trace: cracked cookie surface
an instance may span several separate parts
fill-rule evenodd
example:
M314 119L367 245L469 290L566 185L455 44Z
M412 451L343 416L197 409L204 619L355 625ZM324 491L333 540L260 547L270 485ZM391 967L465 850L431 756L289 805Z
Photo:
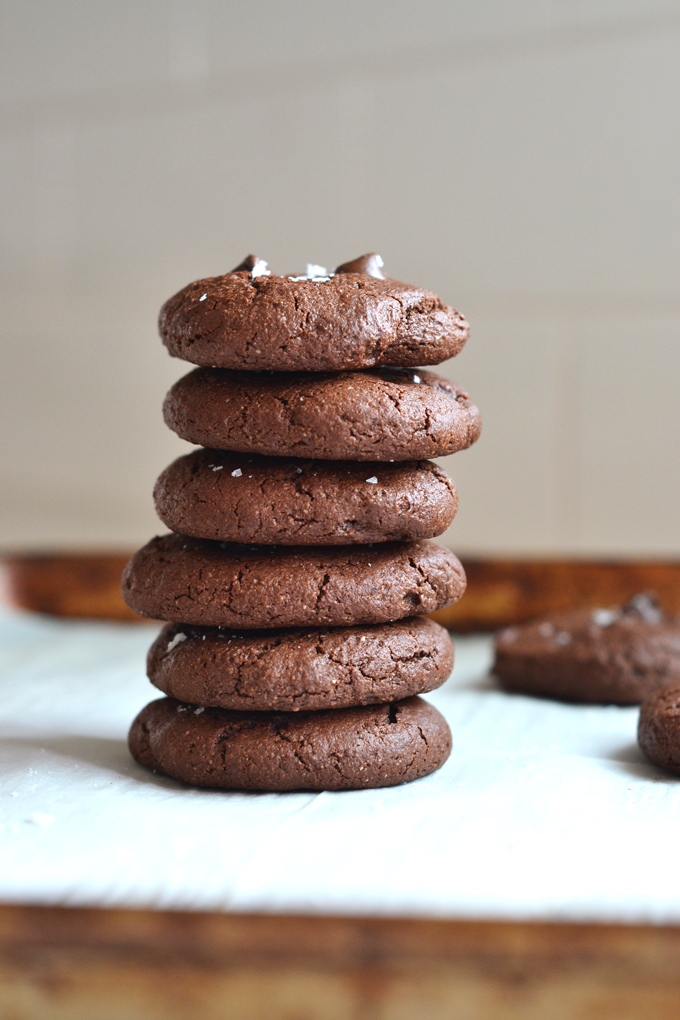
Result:
M147 676L164 693L185 702L234 710L277 711L317 710L394 701L435 689L446 681L453 666L453 646L446 630L431 620L416 617L389 624L326 629L249 632L171 624L164 627L148 653Z
M428 461L382 464L371 469L360 463L271 458L213 450L198 450L175 461L159 475L154 491L156 510L163 523L176 533L214 540L271 545L332 545L428 539L443 533L452 521L457 509L457 493L452 481L439 466Z
M433 706L417 696L393 703L315 712L282 713L268 712L236 712L187 704L170 697L147 704L134 721L129 734L130 751L139 764L195 786L229 789L276 791L298 790L347 790L393 786L419 778L438 769L450 755L451 737L447 722Z
M429 291L387 279L377 279L362 273L344 273L320 279L298 279L274 275L253 276L248 272L240 271L193 282L167 301L160 312L159 327L162 340L171 355L201 366L253 370L312 371L358 369L381 365L410 366L439 363L457 354L467 340L469 329L465 318Z
M329 626L347 626L366 623L382 623L429 613L459 600L465 589L465 575L458 558L446 548L429 542L387 543L370 546L317 547L246 546L168 535L155 538L135 553L123 573L122 592L126 603L140 615L174 622L241 629Z
M199 367L180 379L168 392L164 404L165 423L182 438L203 447L267 455L355 461L413 461L447 455L470 446L479 436L482 427L478 410L461 387L442 376L422 370L415 372L390 368L338 373L274 373L237 372Z

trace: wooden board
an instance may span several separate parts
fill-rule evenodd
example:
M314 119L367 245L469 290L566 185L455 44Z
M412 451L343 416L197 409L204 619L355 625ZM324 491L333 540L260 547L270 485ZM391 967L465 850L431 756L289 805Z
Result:
M26 907L0 907L0 1017L16 1020L69 1020L235 1018L250 1020L547 1020L677 1020L680 1008L680 930L672 928L264 916Z
M457 632L489 631L553 611L580 606L606 606L624 601L638 591L655 590L667 611L680 613L680 562L638 562L490 559L486 560L463 560L469 581L467 592L458 604L433 614L435 619ZM120 591L120 576L129 557L127 553L113 554L75 554L11 555L0 559L0 603L62 617L84 617L125 621L141 619L123 603Z
M13 607L61 617L104 619L120 621L139 621L140 617L127 607L123 601L120 588L121 575L130 555L126 553L77 553L7 555L0 560L0 602Z
M262 916L7 906L0 908L0 1020L166 1020L234 1018L246 1020L587 1020L676 1020L680 1013L680 928L639 926ZM466 562L470 590L461 604L437 615L456 630L490 630L559 608L621 602L638 590L655 589L668 609L680 612L680 564L490 560ZM80 555L8 556L1 563L5 604L61 616L122 620L137 619L121 602L118 582L127 555Z
M467 592L458 604L433 614L440 622L458 632L489 631L561 610L582 607L605 607L622 603L638 592L655 592L666 611L680 614L680 562L636 561L491 559L487 560L464 560L468 583Z

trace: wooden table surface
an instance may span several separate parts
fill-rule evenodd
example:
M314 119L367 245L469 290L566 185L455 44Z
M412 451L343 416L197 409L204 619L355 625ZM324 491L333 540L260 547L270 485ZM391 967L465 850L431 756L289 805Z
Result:
M7 905L0 908L0 1018L10 1020L85 1020L159 1020L201 1017L252 1020L604 1020L677 1020L680 1015L680 927L451 921L399 919L183 913L142 910L73 909ZM665 609L680 613L680 563L488 560L465 562L470 585L463 603L436 616L457 631L491 630L560 608L617 604L640 590L656 590ZM0 562L0 600L12 606L63 616L121 620L133 618L119 596L119 579L126 555L9 555Z

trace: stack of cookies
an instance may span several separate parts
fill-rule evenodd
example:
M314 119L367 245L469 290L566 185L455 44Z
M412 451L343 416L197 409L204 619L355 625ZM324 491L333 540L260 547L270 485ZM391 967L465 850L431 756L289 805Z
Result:
M446 630L423 616L458 600L466 587L463 569L453 553L426 540L444 532L456 513L457 497L452 481L430 459L468 447L480 435L479 413L460 386L415 366L438 363L456 354L467 339L467 322L432 293L384 278L380 256L369 254L329 272L315 265L299 276L273 276L264 262L251 255L231 273L191 284L166 303L160 315L161 336L170 353L200 366L174 384L163 405L166 424L185 440L203 447L169 465L155 484L157 514L173 533L155 538L133 556L123 576L124 600L141 615L167 621L148 656L148 678L167 696L146 706L131 726L130 751L142 765L197 786L250 790L336 790L390 786L417 778L438 769L450 754L451 736L444 718L419 695L443 684L453 665L453 649Z

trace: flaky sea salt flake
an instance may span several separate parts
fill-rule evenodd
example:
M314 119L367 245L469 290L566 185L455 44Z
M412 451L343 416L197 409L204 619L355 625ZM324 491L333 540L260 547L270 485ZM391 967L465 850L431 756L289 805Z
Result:
M611 609L597 609L593 611L592 617L593 621L598 627L605 628L611 626L619 616L618 611Z
M166 653L171 651L181 643L187 640L187 635L181 632L177 632L174 636L168 645L166 649Z
M308 264L306 266L306 276L309 278L324 277L328 277L328 272L325 267L315 264Z
M258 259L250 272L251 278L255 278L261 276L267 276L272 275L267 263L264 260Z

